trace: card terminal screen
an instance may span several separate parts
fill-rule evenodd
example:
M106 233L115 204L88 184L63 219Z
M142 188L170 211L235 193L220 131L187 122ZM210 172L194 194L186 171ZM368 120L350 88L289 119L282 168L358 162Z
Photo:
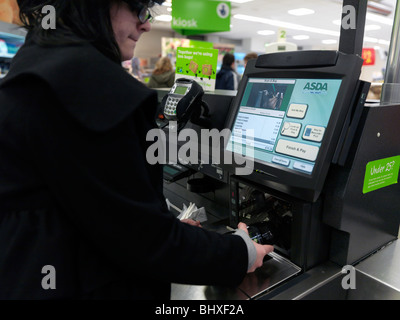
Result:
M173 93L175 94L184 95L185 95L188 89L188 87L184 86L176 86L176 87Z

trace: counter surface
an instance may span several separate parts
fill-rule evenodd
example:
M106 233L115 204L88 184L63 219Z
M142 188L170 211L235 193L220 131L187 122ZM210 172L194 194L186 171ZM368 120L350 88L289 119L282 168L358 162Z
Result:
M386 285L400 292L400 244L398 240L396 240L383 248L376 253L365 260L359 263L356 267L358 271L367 275L376 280L381 282Z
M266 261L262 267L252 274L247 275L242 284L237 288L229 288L210 286L196 286L172 284L171 300L237 300L258 299L291 300L311 299L332 300L354 300L365 299L378 300L382 299L389 300L400 300L400 242L396 240L382 248L355 266L357 290L343 289L342 280L345 275L339 266L331 262L324 263L302 274L298 268L278 255L270 254L270 259Z

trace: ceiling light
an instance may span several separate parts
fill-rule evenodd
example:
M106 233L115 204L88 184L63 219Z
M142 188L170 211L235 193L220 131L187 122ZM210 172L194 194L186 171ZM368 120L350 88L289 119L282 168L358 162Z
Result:
M325 44L336 44L337 42L337 40L332 39L328 39L326 40L322 40L322 43Z
M281 27L287 29L291 29L299 31L304 31L321 34L340 37L340 33L339 31L335 31L317 28L305 26L297 24L285 22L279 20L275 20L246 15L238 14L232 16L237 19L248 21L261 23L274 26Z
M378 43L378 39L377 38L369 37L364 37L364 42L377 43Z
M269 30L261 30L257 32L257 34L262 35L271 35L275 34L275 31Z
M390 45L390 41L381 39L379 39L378 42L380 44L388 46Z
M315 11L310 9L304 8L300 8L296 9L290 10L287 12L292 15L299 16L307 15L316 13L315 12Z
M299 40L306 40L310 38L310 36L306 35L297 35L292 37L294 38L292 39Z
M381 29L381 26L377 25L366 25L365 28L366 31L370 31L379 30Z
M172 20L172 16L170 15L158 15L160 16L156 16L154 19L158 21L167 22L171 22Z
M229 0L230 2L237 3L244 3L253 1L255 0Z
M366 17L366 19L372 21L377 22L388 25L392 26L393 24L393 19L386 18L379 15L367 12Z

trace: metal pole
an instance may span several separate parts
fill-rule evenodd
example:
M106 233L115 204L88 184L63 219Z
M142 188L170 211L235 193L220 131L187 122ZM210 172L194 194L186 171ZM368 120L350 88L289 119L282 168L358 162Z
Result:
M390 44L384 82L382 88L381 100L381 104L395 104L400 103L400 37L400 6L399 1L397 1Z

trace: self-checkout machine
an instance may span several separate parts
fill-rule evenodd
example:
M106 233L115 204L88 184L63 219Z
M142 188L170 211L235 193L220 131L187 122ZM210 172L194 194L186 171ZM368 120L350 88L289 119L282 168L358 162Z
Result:
M226 126L232 132L225 149L255 160L248 175L235 175L235 165L223 166L229 173L229 224L233 229L241 220L249 225L260 225L260 233L274 243L275 251L255 273L249 274L238 288L225 288L177 285L173 287L172 298L180 299L274 299L302 283L310 283L309 289L340 273L343 266L354 266L397 239L400 216L400 203L398 178L400 161L400 130L398 124L400 113L398 106L364 106L370 84L359 80L362 65L361 52L367 3L363 1L344 1L343 8L350 5L356 13L356 29L342 29L339 51L303 51L268 54L248 63L244 76L229 113ZM304 293L295 290L297 297ZM285 294L284 298L295 298Z

